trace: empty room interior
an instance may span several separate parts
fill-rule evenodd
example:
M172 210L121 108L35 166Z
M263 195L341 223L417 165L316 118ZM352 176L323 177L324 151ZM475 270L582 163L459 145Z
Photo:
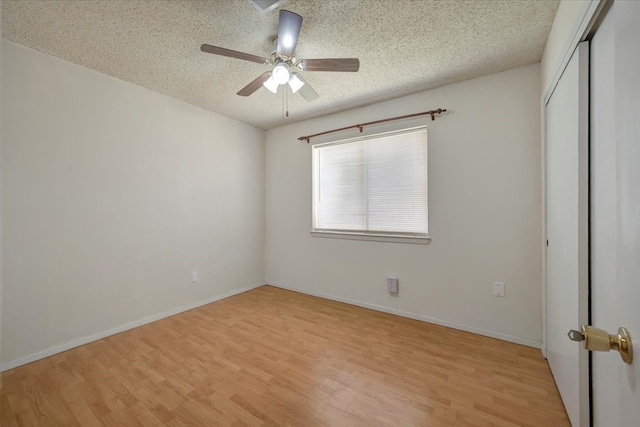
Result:
M125 0L49 1L1 0L1 140L0 425L5 426L446 426L618 427L640 425L640 369L632 353L640 354L640 170L640 82L640 1L606 0Z

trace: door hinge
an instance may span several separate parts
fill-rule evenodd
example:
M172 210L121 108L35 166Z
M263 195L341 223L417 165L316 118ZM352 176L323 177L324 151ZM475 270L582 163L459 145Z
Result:
M546 243L547 248L549 245L549 241L547 238Z

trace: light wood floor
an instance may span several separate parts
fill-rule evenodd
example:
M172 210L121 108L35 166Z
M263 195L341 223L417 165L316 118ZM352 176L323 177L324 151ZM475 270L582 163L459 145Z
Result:
M570 426L546 362L537 350L497 340L266 286L150 324L5 372L2 376L1 426L70 425L78 426L225 425L361 426L512 426L553 427Z

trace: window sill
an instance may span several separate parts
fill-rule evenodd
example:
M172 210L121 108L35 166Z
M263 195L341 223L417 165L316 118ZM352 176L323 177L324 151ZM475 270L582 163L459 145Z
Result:
M427 236L412 236L404 235L382 234L363 233L353 232L323 231L317 231L313 230L309 233L314 237L356 240L361 240L383 242L401 243L410 244L419 244L426 245L430 243L431 238Z

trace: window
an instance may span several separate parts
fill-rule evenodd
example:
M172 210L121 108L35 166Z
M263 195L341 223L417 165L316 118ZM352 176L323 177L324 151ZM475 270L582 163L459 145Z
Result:
M327 234L346 236L365 236L426 239L428 231L427 136L426 126L394 132L380 134L331 143L315 145L313 149L313 235Z

